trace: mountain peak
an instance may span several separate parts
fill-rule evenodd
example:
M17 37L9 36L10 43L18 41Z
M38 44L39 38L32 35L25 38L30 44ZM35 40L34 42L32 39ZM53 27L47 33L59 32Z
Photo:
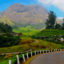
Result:
M14 4L10 7L19 7L24 6L24 5L17 3L15 4Z
M11 6L6 10L2 13L2 17L5 16L12 20L13 22L14 20L14 24L15 22L18 26L22 25L20 26L27 26L28 24L33 25L37 25L44 24L44 23L46 20L48 15L48 11L43 7L39 5L24 5L16 3L17 4L15 4Z

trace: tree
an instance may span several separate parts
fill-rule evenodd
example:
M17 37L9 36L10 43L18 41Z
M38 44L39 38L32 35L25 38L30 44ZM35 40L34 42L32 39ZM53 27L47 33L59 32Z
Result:
M55 24L56 18L56 16L53 11L50 11L48 18L46 22L46 29L53 29Z
M61 25L60 24L56 24L55 27L55 29L61 29Z
M62 28L64 31L64 18L63 20Z
M12 33L12 27L7 24L1 23L0 24L0 47L5 47L10 46L17 45L21 40L20 36L14 36Z
M7 24L1 23L0 24L0 32L5 33L12 32L12 27Z
M2 34L4 35L0 35L0 47L7 47L15 45L17 45L21 40L22 39L18 36L14 36L10 34Z

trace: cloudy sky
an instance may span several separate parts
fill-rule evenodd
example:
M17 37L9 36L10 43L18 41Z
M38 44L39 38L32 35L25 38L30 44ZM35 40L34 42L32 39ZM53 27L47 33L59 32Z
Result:
M18 3L24 4L25 5L29 5L38 4L44 6L49 12L51 10L55 12L58 18L59 17L64 17L64 0L0 0L0 11L3 11L13 4Z

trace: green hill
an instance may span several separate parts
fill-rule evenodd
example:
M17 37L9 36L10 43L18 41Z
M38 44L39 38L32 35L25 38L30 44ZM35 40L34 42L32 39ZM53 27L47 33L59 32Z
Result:
M32 28L31 26L26 26L28 27L20 27L12 30L14 31L12 32L21 33L24 35L22 36L31 36L37 34L35 33L39 33L40 30Z
M41 31L36 35L41 36L51 36L60 35L64 35L64 30L52 29L46 29Z

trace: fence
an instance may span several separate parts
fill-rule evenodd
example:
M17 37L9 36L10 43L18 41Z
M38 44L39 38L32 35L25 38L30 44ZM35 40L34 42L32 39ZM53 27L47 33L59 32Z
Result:
M63 49L56 49L52 50L46 50L34 51L29 51L25 53L26 54L21 53L22 57L22 61L24 62L30 57L40 54L49 53L59 51L63 51ZM16 64L22 64L20 62L20 58L18 53L16 56L16 62L15 60ZM9 60L9 64L12 64L12 60Z

